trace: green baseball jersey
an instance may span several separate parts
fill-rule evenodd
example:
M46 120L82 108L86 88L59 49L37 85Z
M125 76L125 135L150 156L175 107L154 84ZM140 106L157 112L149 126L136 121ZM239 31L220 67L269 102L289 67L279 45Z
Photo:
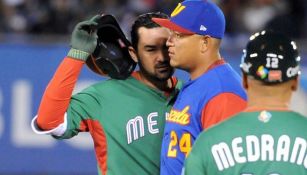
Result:
M297 113L289 111L259 111L257 112L243 112L202 133L197 139L185 163L185 174L188 175L307 175L307 118Z
M128 175L158 175L160 164L160 152L165 119L169 111L174 100L173 99L181 83L177 83L176 89L167 98L164 93L151 88L132 77L125 80L109 80L93 85L72 97L67 113L67 130L59 139L70 138L76 135L81 131L86 131L90 132L94 142L96 156L99 170L99 174L115 175L119 175L123 174Z

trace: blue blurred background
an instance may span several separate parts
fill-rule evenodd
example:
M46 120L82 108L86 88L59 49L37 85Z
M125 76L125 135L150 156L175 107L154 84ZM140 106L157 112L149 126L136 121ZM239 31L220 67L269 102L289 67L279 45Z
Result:
M96 162L90 135L83 133L70 140L58 141L46 136L35 135L30 128L30 121L35 115L42 95L46 86L60 62L65 56L69 48L70 33L74 25L79 21L101 12L114 14L118 19L123 29L129 38L130 26L136 16L142 13L158 10L169 14L179 1L173 0L46 0L42 1L34 0L0 0L0 108L0 174L6 175L15 174L33 174L51 175L78 174L82 175L97 174ZM300 89L296 92L292 100L291 108L307 116L307 79L306 6L306 0L216 0L215 2L223 9L227 22L226 34L222 44L222 55L239 73L239 64L242 50L248 39L249 35L256 31L267 28L276 29L289 35L297 42L302 57L302 72ZM76 92L104 78L92 73L88 68L84 67L74 92ZM185 72L176 71L176 75L183 80L187 80L188 76Z

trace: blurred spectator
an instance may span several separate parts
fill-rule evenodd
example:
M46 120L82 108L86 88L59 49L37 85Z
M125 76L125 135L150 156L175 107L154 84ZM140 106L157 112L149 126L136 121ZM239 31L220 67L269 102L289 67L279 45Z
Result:
M142 14L153 10L154 9L156 4L155 5L155 0L131 0L126 2L128 2L128 7L130 11L134 11L135 13Z
M303 27L305 27L306 17L306 10L307 4L306 0L287 0L286 5L287 9L286 9L285 13L275 16L272 20L267 23L266 28L276 30L274 31L279 31L293 38L298 38L302 37L307 33L304 33L306 29Z
M158 0L157 3L156 7L157 9L158 10L162 12L170 15L172 12L171 10L175 9L176 5L182 0Z
M0 33L22 33L45 34L69 34L73 27L79 21L95 14L106 13L112 14L117 18L125 32L129 34L129 29L134 18L141 13L153 11L160 11L167 14L171 14L170 10L175 8L175 5L182 0L44 0L40 1L36 0L0 0L0 14L2 17L0 20ZM267 28L276 30L285 33L291 37L297 38L306 36L306 12L307 0L211 0L219 4L225 14L227 23L226 28L226 33L229 36L236 36L244 33L248 35L257 31Z
M219 3L225 14L227 23L226 33L235 35L239 33L248 33L248 34L265 29L272 29L284 33L289 36L295 38L302 37L304 34L304 26L306 19L306 0L244 0L220 0Z
M286 13L287 9L286 2L286 0L252 0L245 4L242 15L242 21L244 25L245 28L251 33L262 30L266 25L269 22L275 18L275 17Z
M45 4L41 3L42 4L37 4L38 9L44 9L33 13L32 14L31 26L29 26L29 32L32 33L48 33L63 34L67 34L71 29L71 22L74 21L75 16L78 16L73 7L73 2L75 1L67 0L53 0L48 3L45 0ZM29 4L30 7L33 4Z
M240 7L244 5L242 4L247 1L241 0L223 0L221 1L217 1L217 2L221 8L224 13L226 20L226 33L231 35L235 35L240 32L242 32L243 31L239 28L242 26L239 21L239 15Z
M24 32L25 31L27 27L27 23L26 18L24 12L25 12L23 7L24 1L22 0L4 0L1 5L1 10L3 14L2 20L3 24L0 25L4 27L2 30L5 32L20 33Z
M0 3L0 18L1 16L0 21L0 32L4 29L5 25L4 24L4 20L6 16L5 17L4 11L5 7L3 2L1 0Z

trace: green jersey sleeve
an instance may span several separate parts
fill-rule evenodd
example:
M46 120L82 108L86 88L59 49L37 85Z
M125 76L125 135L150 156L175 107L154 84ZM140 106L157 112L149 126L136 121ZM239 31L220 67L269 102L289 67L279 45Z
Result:
M102 107L102 103L101 96L99 96L97 90L96 92L95 87L89 87L81 92L74 95L73 95L71 99L70 104L67 110L67 129L65 133L61 136L55 138L60 139L67 139L72 137L78 134L79 132L88 131L88 127L86 123L87 120L91 120L96 118L99 114Z

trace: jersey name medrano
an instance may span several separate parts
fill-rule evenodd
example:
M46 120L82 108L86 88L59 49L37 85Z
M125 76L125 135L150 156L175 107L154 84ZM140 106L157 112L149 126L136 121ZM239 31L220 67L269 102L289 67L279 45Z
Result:
M294 163L301 166L304 162L304 167L307 168L307 164L306 147L307 143L305 139L300 137L297 137L292 141L288 135L282 135L278 138L274 140L273 136L268 134L264 134L259 137L252 135L248 135L244 138L240 137L237 137L232 140L230 145L224 142L221 142L212 146L211 148L211 152L219 171L223 171L223 170L233 166L238 163L255 162L260 160L263 161L280 161ZM293 144L292 149L290 148ZM245 145L244 147L241 145Z

